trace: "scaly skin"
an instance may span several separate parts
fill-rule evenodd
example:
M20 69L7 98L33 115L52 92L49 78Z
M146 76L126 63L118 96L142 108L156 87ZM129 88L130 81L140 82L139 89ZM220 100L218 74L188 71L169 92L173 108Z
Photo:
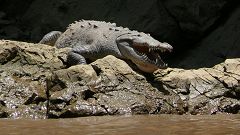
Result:
M86 21L82 20L69 25L67 29L64 33L60 35L60 32L56 31L51 32L44 36L40 43L55 44L56 48L71 47L72 51L68 55L68 62L70 65L81 64L86 64L85 58L92 60L102 58L108 55L112 55L118 58L131 60L132 62L136 64L139 69L145 72L151 73L160 68L166 68L167 64L164 63L160 57L159 53L167 51L172 51L172 46L167 43L162 43L156 40L149 35L141 32L136 31L132 31L127 28L117 27L116 24L109 23L98 21Z
M41 41L39 43L44 44L51 45L49 46L54 46L56 41L57 41L57 39L61 36L62 32L58 31L53 31L45 35Z

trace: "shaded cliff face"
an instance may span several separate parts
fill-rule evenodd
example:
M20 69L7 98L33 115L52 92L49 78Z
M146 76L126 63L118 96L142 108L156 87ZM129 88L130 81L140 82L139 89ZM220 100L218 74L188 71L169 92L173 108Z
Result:
M24 1L18 0L2 0L0 7L0 39L11 39L25 41L37 42L41 39L43 35L53 30L57 30L64 31L69 24L80 19L104 20L105 21L116 22L118 25L149 33L155 38L162 42L168 42L174 47L174 51L170 56L166 56L169 61L171 67L195 68L200 67L209 67L224 61L227 58L231 58L240 57L240 40L238 40L240 29L239 15L240 13L239 2L232 0L203 0L199 1L183 0L153 0L149 1L141 0L107 0L80 0L82 1L74 0L63 0L59 1L51 0L28 0Z

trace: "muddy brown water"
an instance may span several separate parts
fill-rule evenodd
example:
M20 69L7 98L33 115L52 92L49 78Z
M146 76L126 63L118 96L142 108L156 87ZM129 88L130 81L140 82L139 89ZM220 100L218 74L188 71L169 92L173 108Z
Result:
M240 115L219 115L193 116L161 115L139 115L137 116L109 116L87 117L67 119L34 120L20 119L16 120L6 119L0 119L0 135L53 135L91 135L147 135L151 134L162 135L221 135L240 135Z

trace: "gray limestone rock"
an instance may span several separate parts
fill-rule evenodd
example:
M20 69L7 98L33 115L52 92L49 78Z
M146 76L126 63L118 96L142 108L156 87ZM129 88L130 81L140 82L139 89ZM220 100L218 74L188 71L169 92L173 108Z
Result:
M13 41L1 40L0 43L0 117L3 118L61 118L98 115L146 114L216 114L223 113L240 114L240 80L240 59L229 59L211 68L204 68L188 70L183 69L169 68L165 70L156 70L151 78L132 70L126 62L110 55L101 59L99 59L88 65L78 65L65 68L66 54L71 50L67 48L61 49L44 45Z
M175 69L171 68L161 71L160 70L155 72L155 79L163 84L163 88L168 91L172 91L181 97L182 100L187 106L188 113L193 114L212 114L225 112L228 113L240 113L240 93L239 89L240 85L240 70L239 66L240 62L240 59L229 59L222 63L217 65L211 68L202 68L194 70Z
M0 42L0 101L1 105L0 114L1 117L16 118L47 118L47 101L46 84L45 77L51 74L52 70L62 69L64 66L62 62L58 57L64 57L64 53L62 53L54 48L42 45L37 45L28 43L2 40Z
M68 117L70 116L75 117L79 116L102 115L131 114L139 114L174 113L179 114L183 113L182 104L176 100L176 107L169 107L168 101L172 96L170 95L166 96L156 88L155 88L147 81L145 77L132 70L124 61L120 60L113 56L110 55L101 59L97 60L89 65L81 65L73 66L67 69L59 70L55 72L48 81L48 88L50 95L49 115L52 117Z

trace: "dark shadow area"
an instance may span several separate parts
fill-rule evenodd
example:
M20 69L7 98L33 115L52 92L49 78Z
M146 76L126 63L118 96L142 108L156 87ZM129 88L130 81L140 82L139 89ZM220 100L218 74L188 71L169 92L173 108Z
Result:
M162 82L156 81L154 76L152 74L144 73L143 74L146 78L146 79L148 82L149 83L154 87L164 94L165 95L170 95L170 92L167 90L163 88L163 86Z
M176 67L190 69L190 68L211 67L223 61L228 58L233 58L240 57L239 50L240 52L239 42L236 38L230 39L232 37L238 37L240 29L238 27L239 20L235 22L231 20L240 9L239 7L240 2L235 0L216 0L210 1L206 0L200 1L174 0L146 1L141 0L123 1L102 1L89 1L85 0L81 1L73 0L68 1L64 0L60 2L52 0L24 0L2 0L0 7L0 39L6 39L31 42L38 42L47 32L54 30L64 31L69 24L75 21L82 19L104 20L114 22L119 26L123 26L150 34L159 41L170 43L174 48L173 53L162 56L165 62L169 64L170 67ZM233 27L227 27L232 23ZM232 42L226 40L237 40ZM221 43L226 45L217 45ZM234 29L231 31L227 30Z

